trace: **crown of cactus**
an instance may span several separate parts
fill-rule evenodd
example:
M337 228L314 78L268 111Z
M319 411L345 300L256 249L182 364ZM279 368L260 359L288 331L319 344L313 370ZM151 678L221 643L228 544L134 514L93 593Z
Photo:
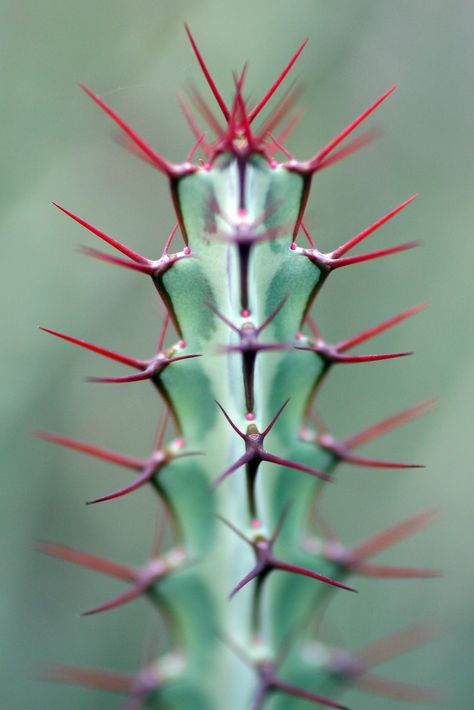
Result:
M333 365L367 363L403 357L411 353L353 354L353 349L422 310L422 304L336 344L327 343L317 328L314 301L332 270L395 254L416 246L412 242L353 256L355 247L412 203L412 197L327 254L319 250L303 221L313 175L359 150L374 137L370 131L351 139L353 132L393 93L392 87L310 160L297 161L283 145L301 117L294 107L298 92L291 87L266 119L255 125L305 47L304 42L263 98L250 109L244 95L247 66L235 77L232 103L225 103L188 29L190 43L216 103L219 115L195 89L191 93L192 103L207 127L203 133L187 101L179 100L196 142L183 164L172 164L150 147L97 96L84 86L85 93L122 129L123 145L166 176L178 219L159 258L146 258L59 205L55 206L119 253L118 257L85 247L94 258L150 275L166 309L155 355L142 360L51 330L46 332L132 369L132 374L91 379L101 383L130 383L150 379L164 404L153 453L138 459L61 436L39 432L44 439L132 471L130 484L88 502L107 502L146 486L158 497L161 532L151 560L136 568L52 543L42 543L42 552L125 582L125 592L85 613L96 615L146 596L163 620L165 651L130 676L101 670L51 666L43 672L48 679L102 689L124 695L126 708L291 708L312 704L343 709L337 696L350 685L381 695L415 703L431 702L434 694L428 689L387 679L371 672L374 666L425 641L431 631L422 624L356 653L322 644L316 625L332 596L356 591L346 583L351 576L412 579L436 576L433 570L390 566L370 561L374 555L424 527L436 516L434 511L423 513L356 545L342 545L318 512L320 496L341 461L357 466L392 469L416 468L417 464L370 459L354 452L361 446L424 413L433 403L424 402L339 442L329 434L313 405L320 388ZM169 328L176 330L176 344L166 346Z

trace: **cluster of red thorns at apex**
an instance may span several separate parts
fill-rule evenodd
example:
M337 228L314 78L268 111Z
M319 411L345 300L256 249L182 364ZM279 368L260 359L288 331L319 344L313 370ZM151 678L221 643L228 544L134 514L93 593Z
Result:
M234 78L235 94L230 108L221 96L187 27L191 45L225 122L215 116L213 110L194 88L191 93L192 103L215 136L211 142L201 130L187 102L180 96L180 106L197 141L183 164L174 165L153 150L98 97L83 85L84 92L124 131L123 145L169 177L171 183L200 170L209 170L219 154L231 153L238 162L240 174L239 221L230 224L234 232L222 238L237 246L240 269L241 316L247 320L239 328L208 302L207 306L239 336L240 344L224 347L224 351L242 354L248 427L243 433L218 402L220 409L245 446L245 453L216 480L216 485L245 465L253 534L247 536L226 519L220 519L253 549L257 564L232 590L231 597L254 580L257 598L269 572L276 570L316 579L330 586L355 591L346 585L305 568L285 563L272 552L285 519L283 513L271 537L267 536L256 516L255 483L258 467L264 461L330 481L330 475L274 455L265 450L264 440L289 401L285 402L262 433L255 426L253 383L256 356L259 352L294 348L314 352L323 362L322 374L315 383L305 414L312 417L312 398L331 365L338 363L371 362L410 355L406 352L370 355L346 355L347 351L420 311L425 305L417 306L334 346L325 342L307 312L326 277L332 270L401 252L418 245L414 242L357 256L345 255L412 202L414 195L329 254L319 251L303 220L313 174L355 153L374 139L375 132L368 132L339 147L393 92L393 86L318 153L306 161L297 161L283 145L301 119L301 111L292 111L299 92L291 86L273 112L255 132L251 126L283 82L306 45L306 40L265 95L251 110L243 94L247 66ZM285 297L263 323L257 326L250 320L247 275L251 248L260 241L273 239L293 231L293 240L288 248L297 256L307 257L319 271L319 280L303 319L314 337L296 333L296 343L260 343L258 337L285 305ZM167 313L155 356L147 360L131 358L46 328L46 332L139 371L134 376L90 378L93 382L118 383L151 380L165 397L159 378L164 368L177 361L199 357L200 353L179 355L187 347L183 339L167 350L162 350L170 319L182 336L160 283L162 274L180 260L192 256L178 209L177 223L167 239L161 258L152 260L142 256L57 204L60 210L122 254L118 258L87 247L84 252L97 259L150 275L163 299ZM201 453L184 451L178 421L168 400L167 414L162 420L153 453L146 459L134 459L53 434L37 433L41 438L136 471L138 475L130 485L88 503L117 499L149 483L157 491L180 539L180 531L175 512L159 483L159 471L173 460ZM245 162L254 153L265 158L271 168L282 167L303 177L305 186L296 224L260 232L259 228L279 205L275 204L253 223L248 223L244 200ZM325 539L311 538L303 542L305 550L334 563L337 572L385 578L437 577L437 571L366 563L366 559L426 525L435 515L431 512L414 517L357 546L345 549L325 526ZM418 644L427 635L418 629L401 633L393 645L387 641L353 656L344 650L330 654L327 669L345 683L352 683L370 692L411 702L433 702L433 693L424 688L383 679L368 673L373 666ZM130 583L128 592L85 613L89 615L119 607L143 595L154 595L160 579L181 569L188 562L181 546L153 559L143 568L136 569L61 546L47 543L39 546L43 552ZM134 676L79 669L52 668L45 673L48 679L125 693L130 697L123 709L140 709L165 682L155 665L146 667ZM318 435L312 437L305 427L301 438L329 452L335 465L339 461L378 468L409 468L417 465L385 462L352 455L351 450L428 410L432 403L424 403L343 441L334 440L317 417ZM278 673L283 657L257 661L239 648L239 656L258 673L259 685L251 710L260 710L269 695L280 693L329 707L344 709L339 703L279 680ZM169 415L174 418L178 436L167 448L162 443ZM168 252L179 227L184 240L184 248L172 254ZM300 228L306 236L310 248L298 247L296 240ZM196 165L192 162L199 149L204 156ZM272 131L286 121L277 137ZM278 152L285 157L283 164L276 161ZM259 614L258 603L253 612Z

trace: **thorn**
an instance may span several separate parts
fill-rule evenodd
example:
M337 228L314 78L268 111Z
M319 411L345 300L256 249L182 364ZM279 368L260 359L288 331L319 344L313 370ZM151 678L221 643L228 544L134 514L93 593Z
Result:
M358 152L371 144L379 137L380 133L377 129L370 129L358 137L350 141L347 146L337 151L331 156L327 158L320 164L319 171L331 166Z
M282 693L290 696L307 700L313 703L328 707L335 708L339 710L350 710L347 707L335 702L328 698L277 680L272 683L272 687L276 690Z
M304 466L296 463L273 455L266 452L262 460L267 462L276 464L286 468L288 468L306 473L327 482L332 482L331 476L316 470L310 467Z
M246 536L235 526L228 520L220 514L216 514L217 519L218 519L231 530L239 537L245 542L251 546L253 545L253 541Z
M343 353L368 340L386 331L407 319L421 312L427 308L427 303L421 303L385 321L378 325L360 333L353 337L339 343L335 346L339 352Z
M204 139L204 135L197 124L191 111L190 107L182 95L178 93L178 99L181 109L186 120L196 140L201 140L201 147L205 155L208 155L210 151L210 147L207 144Z
M371 644L364 649L357 652L356 657L357 661L366 669L370 669L434 640L438 634L436 627L432 623L426 622L420 622L388 636Z
M304 49L308 43L308 39L306 39L297 51L280 75L261 100L250 112L248 117L250 125L265 106L282 83Z
M240 329L236 326L228 319L216 308L208 301L204 301L205 305L223 322L236 333L240 335Z
M293 115L288 121L278 136L277 135L276 141L272 138L275 144L279 146L280 149L289 138L294 131L300 123L304 114L303 110L300 110ZM288 151L282 151L284 156L290 159L293 159L291 155ZM267 134L271 136L270 132ZM273 150L273 155L275 152Z
M149 360L145 368L142 372L135 374L119 377L88 377L87 381L92 383L109 384L115 384L132 383L150 380L155 380L160 374L164 368L173 363L184 360L194 359L203 356L199 354L186 355L169 358L163 353L158 353L155 357Z
M92 248L88 247L80 247L80 253L93 258L99 261L116 265L132 270L152 276L156 273L156 269L150 265L140 264L131 261L127 261Z
M347 127L323 149L311 159L303 163L297 162L288 165L289 169L308 174L312 174L318 170L321 164L326 157L365 120L392 94L397 85L394 85L374 103Z
M94 669L88 669L72 668L64 666L43 666L39 674L41 679L48 681L81 686L118 693L128 693L132 691L135 681L135 677L131 675L120 673L116 673Z
M270 323L274 320L288 300L288 294L286 294L274 310L260 326L256 330L258 336L262 331L266 329Z
M143 152L128 136L122 133L118 133L114 135L113 134L113 138L119 146L125 150L130 154L145 163L156 169L156 166L154 161L146 155Z
M331 264L331 268L335 269L350 265L369 261L405 251L420 246L420 241L413 241L401 245L378 251L366 254L349 257L338 258Z
M356 363L367 363L387 360L399 358L413 355L415 353L411 352L403 352L379 354L364 355L356 356L358 355L351 356L346 355L336 356L334 360L335 362L351 364Z
M86 381L91 383L108 384L114 384L133 383L140 382L152 379L154 373L147 369L142 372L135 374L128 375L117 377L98 377L92 376L86 378Z
M38 551L48 555L97 572L128 582L134 582L136 579L136 572L133 568L123 565L74 549L58 544L46 542L39 542L36 547Z
M215 402L220 409L224 415L226 419L232 428L240 437L241 438L245 440L246 439L246 435L241 431L238 428L231 419L221 404L216 400L215 401Z
M172 455L166 452L160 451L156 451L142 469L142 473L130 484L112 493L93 500L87 501L85 505L92 505L103 502L117 499L133 492L139 489L152 480L157 473L166 465L175 460L195 455L203 455L199 452L190 452Z
M333 258L339 258L349 251L399 213L415 200L418 195L416 194L409 198L400 205L388 213L350 240L336 249L331 254Z
M388 548L419 531L433 522L441 515L439 509L434 509L415 515L400 523L376 535L365 542L352 547L351 551L358 561L362 561Z
M368 458L352 455L344 451L343 447L339 448L336 442L334 446L323 447L334 452L338 458L348 464L365 467L372 468L401 469L426 468L421 464L409 464Z
M122 488L112 493L93 500L87 501L85 505L90 505L116 499L129 494L137 490L149 482L162 467L167 461L163 453L160 459L156 460L152 460L143 467L142 473L135 478L133 482Z
M187 163L191 163L195 156L195 155L200 147L202 147L205 138L205 134L201 134L201 135L194 145L191 149L186 157L186 161Z
M126 591L113 599L83 613L80 615L85 617L108 611L122 606L136 599L142 595L152 583L152 581L145 579L140 581L139 581Z
M405 683L369 674L355 679L354 684L357 688L366 692L377 695L394 699L403 702L419 704L437 704L439 701L439 694L433 689L413 684Z
M351 570L355 575L380 579L421 579L436 578L442 576L441 571L430 569L394 566L386 565L362 563L355 563Z
M145 368L148 363L146 361L121 355L115 352L100 347L83 340L79 339L39 326L40 330L90 351L115 361L138 369Z
M262 438L265 438L272 429L282 413L288 404L290 400L289 396L279 409L268 425L265 429L261 434Z
M245 454L228 468L214 480L213 485L213 489L220 485L223 481L240 468L250 462L251 458Z
M150 265L150 261L141 255L125 246L92 225L71 212L60 206L59 204L52 202L55 207L85 228L93 234L101 239L122 253L136 263L146 266Z
M310 234L308 230L302 221L301 220L300 225L310 245L311 249L315 250L315 243ZM294 249L296 249L298 245L294 244Z
M437 400L427 400L405 410L393 416L383 420L353 436L347 438L340 442L345 449L350 450L358 447L384 435L433 409L437 405Z
M165 245L163 252L164 255L168 255L169 249L173 240L174 237L179 227L179 223L177 222L174 226L170 233L166 242ZM186 245L185 248L186 250ZM190 254L190 249L189 252Z
M185 29L192 47L194 53L214 97L225 119L228 121L230 117L229 111L213 80L201 55L187 24L185 24Z
M95 94L83 84L79 84L80 88L109 116L153 163L156 168L163 172L170 178L175 178L180 177L195 171L194 167L186 164L179 166L171 164L147 145L119 116Z
M269 133L269 136L273 143L276 149L276 150L273 151L273 155L274 154L279 151L280 152L288 159L286 160L292 160L294 156L288 151L285 148L282 144L273 134Z
M85 454L112 463L134 470L142 470L145 463L142 459L138 459L125 456L103 449L76 441L76 440L40 431L34 431L33 435L44 440Z
M274 568L294 574L298 576L305 576L332 586L352 592L357 593L357 590L353 588L338 582L337 581L304 568L279 561L274 560Z
M217 119L214 115L209 105L197 90L191 86L190 91L191 100L203 119L219 138L224 134L224 130Z
M264 569L263 565L256 565L233 589L228 596L230 600L234 598L236 594L240 591L249 583L258 577L263 573Z
M297 100L300 98L301 92L299 88L295 86L295 82L294 82L287 90L277 105L261 128L257 136L259 140L263 140L268 134L276 128L294 106Z
M324 344L315 346L294 346L294 350L314 352L327 362L331 364L335 364L339 363L348 364L367 363L388 360L413 355L413 352L406 352L364 355L340 355L335 348L328 347Z

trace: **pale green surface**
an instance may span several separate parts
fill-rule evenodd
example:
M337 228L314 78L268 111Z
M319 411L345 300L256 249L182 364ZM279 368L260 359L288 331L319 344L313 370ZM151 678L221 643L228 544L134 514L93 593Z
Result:
M197 74L182 28L184 18L190 23L221 87L230 86L230 70L251 59L250 85L259 96L304 36L312 39L297 72L305 83L306 118L290 146L302 158L317 149L394 81L400 88L372 122L383 126L384 137L376 146L316 179L309 213L318 226L323 249L334 246L417 190L421 199L370 242L387 246L416 236L424 240L423 250L334 275L320 299L320 324L329 339L343 338L421 300L430 300L432 309L378 341L389 349L417 348L413 361L338 369L324 389L319 403L329 422L341 436L434 393L443 398L438 412L378 445L372 451L426 462L427 471L400 473L343 470L325 505L345 541L357 540L416 511L441 503L447 512L444 521L391 553L385 559L444 567L447 576L441 581L358 583L360 595L338 600L330 613L329 636L335 625L353 648L423 616L442 617L448 630L444 640L394 664L392 676L437 685L447 693L446 708L470 709L473 695L471 672L473 594L470 567L471 514L472 342L471 314L472 224L472 28L474 11L468 2L308 2L297 3L229 3L3 3L2 44L2 272L4 320L2 423L4 486L1 525L3 585L0 619L3 652L0 702L9 710L74 707L116 708L116 698L36 683L30 677L38 660L135 669L151 614L144 601L96 619L79 619L77 613L124 589L116 583L31 553L33 538L54 539L127 562L139 563L147 557L155 507L146 492L91 511L81 502L127 480L119 471L30 440L29 429L43 427L137 455L147 454L155 427L156 396L146 384L106 390L81 384L82 375L113 371L112 367L34 331L38 322L141 357L152 353L157 327L154 293L145 279L85 260L73 252L75 244L92 244L92 239L48 205L53 198L153 258L173 222L165 180L120 151L110 139L111 128L74 85L85 80L172 159L180 159L191 143L182 120L178 119L174 92ZM396 703L355 695L346 699L355 709L396 708Z

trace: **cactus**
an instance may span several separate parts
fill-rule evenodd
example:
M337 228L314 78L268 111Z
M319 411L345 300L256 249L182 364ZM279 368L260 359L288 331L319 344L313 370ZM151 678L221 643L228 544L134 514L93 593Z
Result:
M437 576L436 570L388 566L371 561L372 556L431 523L437 511L422 513L357 545L342 546L319 513L319 500L325 485L332 485L338 462L383 469L417 468L417 464L370 459L354 452L361 446L426 412L433 404L425 401L344 440L334 439L315 410L316 396L333 365L367 363L405 357L411 353L353 354L353 349L424 309L422 304L336 344L326 342L312 319L318 294L332 270L396 254L417 245L408 243L355 256L351 250L412 203L414 196L329 253L320 252L303 219L314 174L353 154L373 139L370 131L352 139L352 133L393 93L393 86L310 160L298 161L283 146L298 120L295 89L291 87L258 129L255 124L305 48L304 42L263 98L250 109L243 94L247 67L234 80L233 100L229 106L219 92L189 30L185 28L193 50L219 110L219 118L201 95L193 91L193 104L215 138L209 141L185 100L180 104L197 141L183 164L173 165L152 149L97 96L84 86L85 93L121 128L124 146L168 178L177 219L159 259L146 258L60 205L58 209L118 252L118 256L85 247L91 257L151 276L166 312L154 356L138 359L46 328L48 333L127 367L133 373L92 379L101 384L152 381L164 406L151 455L140 459L61 436L38 431L43 439L132 471L129 484L88 502L105 503L147 486L159 505L160 533L151 560L137 568L53 543L39 545L46 554L125 582L122 594L84 613L90 615L115 609L146 595L162 620L163 650L131 675L93 669L52 666L43 673L50 680L98 688L125 696L124 708L296 708L311 704L342 709L338 696L350 684L379 695L415 703L431 702L434 693L427 688L391 681L372 672L374 666L425 641L431 632L425 625L404 630L374 646L354 653L322 644L315 625L333 596L352 593L351 576L412 579ZM174 344L168 344L170 328L176 332ZM277 138L272 132L286 120Z

